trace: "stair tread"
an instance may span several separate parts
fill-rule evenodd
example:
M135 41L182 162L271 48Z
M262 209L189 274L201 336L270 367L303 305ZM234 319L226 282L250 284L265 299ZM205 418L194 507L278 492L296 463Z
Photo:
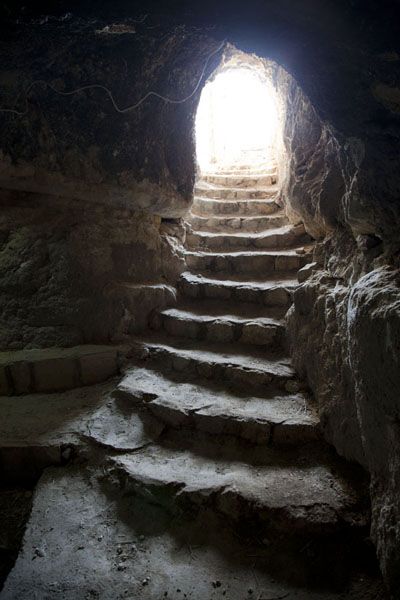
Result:
M294 278L292 272L284 273L275 272L267 275L252 274L250 278L247 273L223 274L225 273L206 274L208 275L197 274L190 271L186 271L181 274L181 278L188 282L199 283L219 284L231 287L241 287L246 286L264 290L282 286L291 288L298 287L299 284L297 278Z
M274 192L278 193L280 187L275 184L267 185L263 185L258 187L254 187L244 188L236 186L230 186L223 184L218 184L202 181L196 183L195 187L195 191L198 190L228 190L231 192L242 192L245 188L248 193L257 192L262 192L269 193Z
M229 306L221 303L214 303L203 301L195 303L180 303L177 307L169 308L162 310L160 314L179 319L189 319L201 322L208 322L217 319L239 323L255 322L266 325L273 325L279 327L283 327L283 319L275 318L270 313L267 317L265 307L260 307L252 305L246 305L244 307L239 304Z
M276 425L306 425L316 427L320 420L307 406L305 397L300 393L294 394L276 393L273 397L267 398L252 396L242 397L223 389L213 389L198 382L193 383L172 381L169 377L164 374L144 368L136 367L128 371L118 386L115 392L117 396L130 397L142 399L154 409L161 408L183 415L189 415L195 412L197 417L204 416L227 419L228 418L259 424L265 423Z
M275 235L284 235L291 232L295 233L295 228L289 224L278 227L267 229L252 233L247 231L245 232L214 232L206 230L199 230L193 229L193 234L199 237L204 238L217 238L230 237L248 239L258 239L266 237L272 237Z
M151 487L167 486L171 494L180 496L200 493L202 498L212 497L216 495L240 497L248 502L254 510L282 509L303 527L308 519L312 523L337 524L338 514L354 506L357 500L354 494L348 491L345 483L337 476L333 475L329 467L323 464L309 465L281 465L253 466L245 463L208 458L194 454L189 450L178 450L157 446L150 446L131 454L120 455L109 459L112 465L134 483Z
M189 250L185 249L184 254L192 256L222 257L227 256L227 257L246 256L273 256L277 255L282 256L304 256L304 254L300 254L295 250L302 249L304 245L290 249L281 249L283 248L271 249L233 250L214 252L207 252L200 250Z
M232 198L222 199L206 197L195 193L194 198L195 201L198 200L205 203L214 203L232 205L230 204L240 203L256 205L271 205L276 204L275 200L275 196L269 196L265 198ZM250 193L256 190L251 190L249 187L244 189ZM268 190L257 190L258 192L263 191L270 193ZM243 188L240 189L243 191Z
M193 340L172 337L162 333L149 333L144 336L136 337L137 341L149 349L158 350L164 350L176 356L219 365L231 365L246 371L257 371L285 378L293 378L296 374L290 364L290 358L282 357L275 351L274 353L237 343L231 343L227 344L216 342Z

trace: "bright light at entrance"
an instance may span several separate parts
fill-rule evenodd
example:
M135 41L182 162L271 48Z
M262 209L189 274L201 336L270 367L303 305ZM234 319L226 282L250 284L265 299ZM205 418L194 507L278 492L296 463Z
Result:
M196 147L198 163L202 172L231 169L239 167L256 168L271 162L274 157L274 148L276 141L278 117L275 93L271 85L261 80L256 72L245 68L232 68L217 75L214 80L206 84L202 92L196 118Z

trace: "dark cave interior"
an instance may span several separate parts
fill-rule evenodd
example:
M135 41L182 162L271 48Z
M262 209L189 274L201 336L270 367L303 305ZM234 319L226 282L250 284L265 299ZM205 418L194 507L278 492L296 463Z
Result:
M400 598L400 368L400 93L399 2L309 0L229 2L103 2L0 2L0 414L0 598L6 600L82 598L193 598L331 600ZM247 64L269 83L276 97L280 128L272 161L199 170L194 126L202 90L222 71Z

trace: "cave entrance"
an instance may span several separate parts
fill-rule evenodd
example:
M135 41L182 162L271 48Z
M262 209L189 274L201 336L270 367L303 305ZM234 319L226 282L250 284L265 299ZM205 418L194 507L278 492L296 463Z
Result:
M276 166L279 142L279 112L276 92L265 69L257 68L251 64L232 62L219 67L203 88L196 116L195 130L196 138L196 152L199 175L237 171L264 172Z

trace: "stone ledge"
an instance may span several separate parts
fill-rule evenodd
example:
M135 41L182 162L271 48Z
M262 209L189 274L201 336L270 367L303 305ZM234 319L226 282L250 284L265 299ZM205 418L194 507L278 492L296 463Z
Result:
M119 353L122 347L95 345L84 345L68 348L61 348L33 349L5 352L0 352L0 395L15 395L39 392L50 392L63 391L86 385L103 382L119 372Z

